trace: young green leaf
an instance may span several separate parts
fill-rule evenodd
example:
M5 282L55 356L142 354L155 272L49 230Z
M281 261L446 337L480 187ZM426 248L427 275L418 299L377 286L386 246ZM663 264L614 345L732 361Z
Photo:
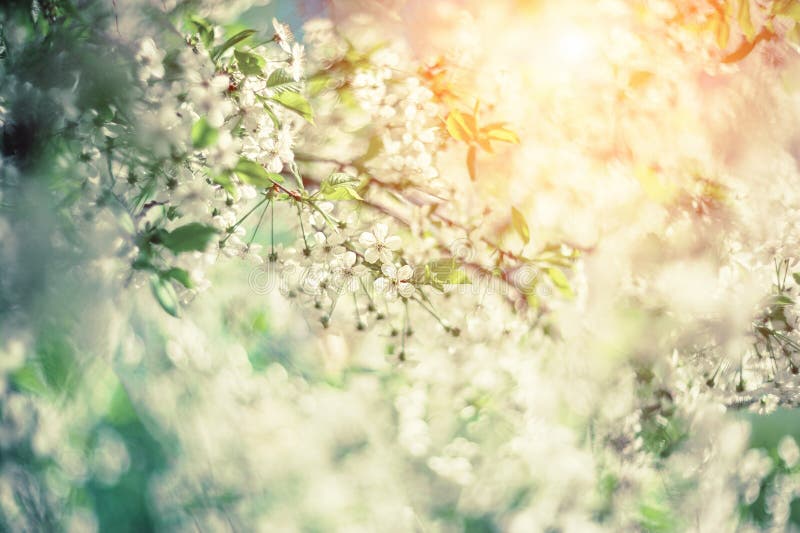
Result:
M553 284L562 294L564 296L568 298L573 298L574 294L567 278L563 271L557 268L548 268L546 271L547 276L549 277Z
M382 138L378 135L373 135L370 139L368 147L365 153L354 162L361 164L371 160L379 154L383 147L383 142Z
M486 130L486 134L489 139L504 142L515 144L519 144L520 142L519 137L512 131L502 127L497 127Z
M299 83L293 79L291 75L284 69L279 68L272 72L268 78L266 83L267 87L273 90L277 95L286 91L299 92L301 87Z
M265 65L265 62L263 58L259 56L246 51L234 50L234 57L235 57L240 71L247 76L259 76L263 74L263 69Z
M445 285L471 284L471 281L466 273L454 259L440 259L428 262L425 266L424 275L422 282L426 283L441 291Z
M716 42L719 48L722 50L726 48L728 44L730 29L727 21L724 17L720 16L712 19L712 25L714 32Z
M206 20L196 15L194 15L189 18L188 23L195 31L199 36L202 43L208 50L213 42L213 35L214 33L212 25Z
M325 199L332 200L363 200L356 188L359 182L359 179L344 173L333 173L321 183L320 192Z
M241 157L233 171L238 175L239 179L245 183L261 187L269 187L276 183L282 183L285 179L279 174L269 172L261 165L246 158Z
M11 376L12 381L15 386L38 395L44 396L49 393L49 388L41 376L38 367L30 362L15 371Z
M219 135L219 131L215 128L209 125L205 117L202 117L195 122L192 128L191 135L193 147L197 149L202 149L213 145L216 141Z
M288 91L288 90L275 95L269 99L288 109L297 113L307 121L312 124L314 123L313 118L313 111L309 103L304 96L296 92Z
M156 299L163 309L169 314L175 317L179 317L179 303L177 295L169 280L155 274L151 279L151 290Z
M204 251L217 234L217 229L197 222L193 222L177 228L169 233L165 231L160 234L161 244L176 253L192 251Z
M192 288L194 285L191 279L189 274L186 270L181 268L173 267L161 273L162 277L166 279L173 279L177 281L187 288Z
M214 48L211 55L212 59L215 63L225 51L256 33L256 31L251 29L247 29L236 34L220 45Z
M463 115L458 110L452 110L448 116L445 123L447 131L454 139L468 143L473 139L473 133L470 129Z
M217 184L222 186L225 191L232 196L235 196L236 190L237 189L231 178L231 171L225 171L213 177L213 182Z
M798 22L800 22L800 3L795 0L777 0L773 3L771 11L774 15L782 15L793 19Z
M530 240L530 232L529 227L525 218L523 214L513 206L511 208L512 226L522 239L525 244L528 244Z
M750 0L740 0L738 16L738 21L741 29L744 35L749 42L751 42L755 39L756 31L751 19L750 10Z

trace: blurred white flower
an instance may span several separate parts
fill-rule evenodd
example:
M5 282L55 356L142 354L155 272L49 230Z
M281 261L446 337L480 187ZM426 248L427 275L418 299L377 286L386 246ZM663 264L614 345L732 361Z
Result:
M146 81L153 79L161 79L165 73L163 62L166 53L158 48L152 38L147 38L141 41L139 50L136 56L136 60L140 63L139 76L141 80Z

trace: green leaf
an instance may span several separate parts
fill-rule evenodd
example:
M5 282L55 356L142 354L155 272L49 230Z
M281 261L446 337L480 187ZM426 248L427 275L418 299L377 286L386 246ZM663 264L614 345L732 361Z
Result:
M191 135L193 147L197 149L202 149L212 145L215 143L219 135L219 131L215 128L209 125L205 117L201 117L198 121L195 122L192 128Z
M512 131L508 129L501 127L495 127L497 128L488 129L486 133L489 139L504 142L515 144L519 144L520 140L518 136Z
M548 268L545 272L555 286L562 294L564 296L568 298L573 298L574 294L566 276L559 268Z
M309 103L304 96L296 92L290 91L285 91L271 97L270 100L275 102L288 109L297 113L310 123L313 124L313 111Z
M362 164L369 161L375 157L379 154L383 147L383 142L380 136L374 134L370 139L368 147L366 152L360 157L354 163Z
M267 80L267 87L274 91L277 95L286 91L299 92L301 87L299 82L295 81L289 73L285 69L279 68L271 73Z
M524 244L528 244L530 240L530 230L524 215L512 205L511 210L512 226L522 239Z
M470 146L467 153L467 166L469 174L471 181L476 181L477 174L476 173L476 150L475 146Z
M773 3L772 10L773 14L779 14L793 19L796 21L800 22L800 3L795 0L778 0Z
M359 183L359 179L344 173L333 173L321 183L320 192L325 199L332 200L364 200L357 191L356 187Z
M151 279L151 288L154 296L163 309L169 314L175 317L179 317L179 304L177 295L169 280L155 274Z
M231 179L231 171L225 171L213 177L213 182L217 184L222 186L225 191L232 196L235 196L236 192L236 186Z
M162 272L161 275L164 278L172 279L180 283L187 288L192 288L194 285L192 281L188 272L184 269L176 267L174 267Z
M472 284L466 272L460 266L455 259L440 259L428 262L425 267L423 282L428 284L441 291L447 285Z
M211 55L212 59L215 63L225 51L256 33L256 30L248 29L239 32L220 45L214 48Z
M195 15L188 18L188 24L193 27L195 32L199 35L201 41L206 48L210 48L213 42L213 33L214 35L213 27L209 22L201 17Z
M751 19L750 10L750 0L740 0L738 16L738 21L743 34L749 42L753 41L756 35L756 31Z
M50 390L69 393L75 390L75 378L80 376L76 369L76 354L70 340L56 332L52 332L52 335L47 334L37 342L37 354L43 378Z
M12 380L15 385L21 389L43 396L47 395L49 390L47 385L43 380L36 365L29 363L14 372L12 376Z
M250 76L259 76L263 74L263 69L265 65L265 62L263 58L259 56L246 51L234 50L234 56L237 62L240 71L244 74Z
M713 19L712 24L717 45L722 50L726 48L728 44L730 29L727 21L724 17L720 16Z
M494 153L490 142L490 138L485 134L480 134L475 139L479 146L485 151L489 153Z
M446 128L451 137L457 140L468 143L474 138L474 133L468 124L463 114L456 110L452 110L445 121Z
M284 181L283 177L279 174L269 172L261 165L246 158L241 157L233 170L242 182L261 187L269 187L276 183L281 183Z
M139 418L132 403L129 395L124 386L120 382L117 386L112 396L106 416L107 420L112 424L118 427L126 425L139 420Z
M796 284L800 285L800 272L796 272L792 274L792 276Z
M163 231L160 235L161 243L174 252L178 253L192 251L204 251L217 234L217 229L197 222L193 222L177 228L170 232Z
M331 80L330 76L324 73L320 73L307 80L307 85L310 96L317 96L330 85Z

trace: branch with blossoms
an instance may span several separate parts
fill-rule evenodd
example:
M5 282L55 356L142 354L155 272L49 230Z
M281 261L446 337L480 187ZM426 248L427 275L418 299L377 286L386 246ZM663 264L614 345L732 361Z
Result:
M166 312L178 316L181 303L206 286L201 264L215 261L218 256L238 256L279 265L283 272L300 268L309 274L289 294L307 294L321 312L320 322L327 328L343 290L369 299L364 314L356 310L359 325L390 315L388 303L375 301L377 297L402 302L398 312L406 323L409 301L435 316L447 331L456 332L437 312L425 289L441 292L479 277L499 280L511 289L509 302L517 311L545 311L534 290L543 277L569 298L572 292L565 272L578 255L575 249L551 244L532 256L513 251L485 234L477 237L490 259L472 258L452 249L453 234L469 239L481 225L457 220L449 213L447 192L460 177L439 175L433 150L455 143L467 144L466 171L472 181L476 180L476 150L493 153L492 142L520 143L516 135L502 123L479 123L479 103L470 113L458 110L463 105L452 96L427 86L431 79L414 73L389 73L372 59L387 51L378 47L362 53L348 44L339 56L317 63L310 88L303 77L306 52L285 25L273 20L272 35L261 37L251 28L218 39L222 32L209 21L193 15L174 28L184 38L168 51L147 37L135 57L141 105L158 122L158 130L177 134L153 153L164 155L155 159L126 137L125 124L112 120L106 127L120 129L105 144L113 196L131 218L133 279L147 274L155 297ZM322 155L295 155L294 145L302 141L305 153L313 154L313 137L333 128L341 115L356 110L384 117L369 131L366 151L341 160ZM509 232L527 245L531 239L527 220L514 208L496 230L501 237ZM396 224L411 237L426 232L436 243L423 251L408 251L386 223ZM296 225L297 245L285 249L275 243L276 206L280 225ZM258 233L269 228L269 253L262 258ZM315 113L333 94L340 103L323 113ZM386 83L382 99L375 108L376 79ZM514 276L519 269L535 269L534 275ZM318 164L333 167L320 174ZM435 206L419 195L437 199ZM391 110L404 105L402 116ZM349 94L353 102L342 106ZM385 202L387 196L400 207Z

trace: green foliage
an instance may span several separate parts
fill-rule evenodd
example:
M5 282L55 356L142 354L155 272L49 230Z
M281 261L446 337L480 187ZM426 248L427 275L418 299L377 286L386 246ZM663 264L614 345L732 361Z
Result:
M187 18L187 25L197 33L206 49L210 49L213 43L214 33L213 25L207 20L197 15L192 15Z
M244 74L250 76L260 76L263 74L263 70L265 66L265 61L261 56L245 51L235 50L234 54L239 70Z
M285 69L279 68L271 73L267 80L267 87L273 90L277 95L288 91L299 93L301 87L299 82L295 81Z
M214 47L211 53L212 60L216 62L222 55L226 51L232 47L240 43L254 34L257 31L250 29L246 29L237 33L218 46Z
M284 181L283 177L279 174L269 172L261 165L246 158L241 157L233 170L242 182L260 187L266 188L270 187L276 183L281 183Z
M359 179L344 173L337 172L332 174L322 181L320 188L320 192L323 197L328 200L363 200L357 190Z
M194 284L191 280L189 273L185 269L174 267L160 273L162 277L175 280L187 288L193 288Z
M530 230L524 215L512 205L511 210L512 225L514 229L526 245L530 242Z
M195 222L177 228L171 232L163 230L159 233L160 243L176 253L205 250L218 233L214 227Z
M558 268L552 267L545 270L546 274L553 284L561 293L564 297L569 298L574 297L574 293L568 279L562 270Z
M194 148L199 149L206 148L214 144L217 140L219 135L219 130L209 125L205 117L201 117L194 124L192 128L191 135Z
M154 296L164 311L175 317L179 317L179 303L177 294L169 279L163 277L158 275L151 276L151 289Z
M748 41L752 42L754 39L756 34L756 30L751 19L750 10L750 0L739 0L738 22L741 30Z
M494 152L490 141L497 141L515 144L519 144L520 140L514 132L506 128L504 123L493 123L480 127L478 115L480 102L476 102L473 114L463 113L456 109L451 110L444 122L446 130L453 139L463 142L469 145L466 162L470 178L473 182L477 179L476 164L477 146L489 153Z
M445 285L453 285L470 284L471 282L467 274L455 259L441 259L431 261L425 264L420 282L431 286L440 291L443 291Z
M313 111L309 102L302 94L288 90L286 90L271 97L270 100L298 114L308 122L312 124L314 123L313 116Z

